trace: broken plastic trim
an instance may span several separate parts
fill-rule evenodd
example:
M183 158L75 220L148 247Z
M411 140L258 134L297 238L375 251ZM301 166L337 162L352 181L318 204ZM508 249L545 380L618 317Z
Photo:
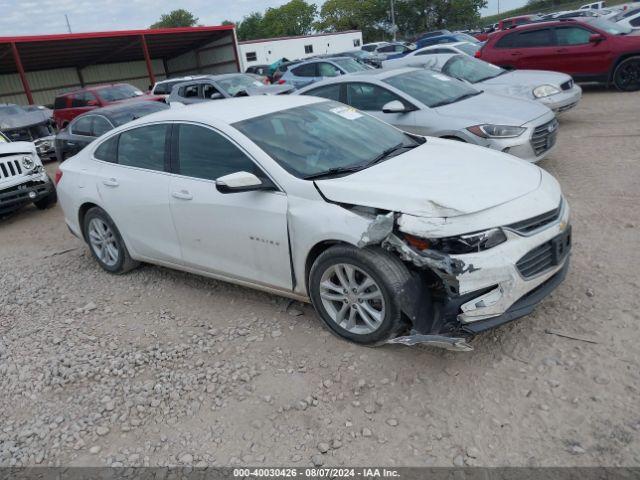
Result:
M438 335L429 335L416 333L411 335L398 337L388 340L387 343L392 344L400 344L408 346L423 345L431 346L441 348L452 351L456 351L460 352L465 351L472 351L473 347L463 338L453 337L449 337Z

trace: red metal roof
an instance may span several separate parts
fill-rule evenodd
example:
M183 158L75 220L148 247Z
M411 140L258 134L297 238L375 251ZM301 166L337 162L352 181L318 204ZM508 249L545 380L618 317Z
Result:
M30 71L74 67L85 67L89 65L130 61L145 60L140 37L145 36L151 59L172 58L229 35L231 43L235 41L232 33L234 25L160 29L79 33L35 36L0 37L0 74L17 72L10 45L15 44L19 52L25 71Z

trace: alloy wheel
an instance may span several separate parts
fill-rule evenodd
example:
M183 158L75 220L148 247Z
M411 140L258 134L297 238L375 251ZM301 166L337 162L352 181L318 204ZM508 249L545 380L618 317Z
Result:
M385 301L382 291L376 282L368 273L356 266L345 263L341 263L330 266L323 274L320 283L320 297L326 311L333 322L337 325L353 334L364 335L369 334L377 330L385 319Z
M116 237L113 231L108 224L101 219L97 218L92 218L89 223L88 234L91 247L98 259L108 267L112 267L116 265L120 257L120 251Z

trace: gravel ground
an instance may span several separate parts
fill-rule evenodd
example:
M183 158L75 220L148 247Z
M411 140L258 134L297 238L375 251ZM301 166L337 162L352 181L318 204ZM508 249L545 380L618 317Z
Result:
M123 277L108 275L93 261L86 247L66 230L59 206L43 212L27 207L0 225L0 465L313 465L349 465L622 466L640 466L640 341L639 319L640 161L639 93L626 94L592 88L578 108L562 116L558 150L540 165L558 177L573 208L574 242L572 269L565 283L530 316L474 339L474 352L462 353L396 346L371 349L351 345L328 334L308 306L236 286L147 265ZM577 340L546 333L547 328L582 338Z

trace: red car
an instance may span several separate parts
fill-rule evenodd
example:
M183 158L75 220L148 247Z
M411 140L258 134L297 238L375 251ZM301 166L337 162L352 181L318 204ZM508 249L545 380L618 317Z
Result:
M77 116L91 110L111 104L125 101L133 99L139 100L160 101L164 102L164 97L157 95L146 95L141 91L132 85L121 83L122 84L102 85L85 88L62 94L56 97L54 104L53 118L59 130L64 128Z
M581 17L580 20L568 19L557 21L541 22L518 26L491 35L484 46L476 53L476 57L507 69L529 69L557 71L571 75L577 81L613 84L622 91L634 91L640 89L640 36L629 28L595 17Z

